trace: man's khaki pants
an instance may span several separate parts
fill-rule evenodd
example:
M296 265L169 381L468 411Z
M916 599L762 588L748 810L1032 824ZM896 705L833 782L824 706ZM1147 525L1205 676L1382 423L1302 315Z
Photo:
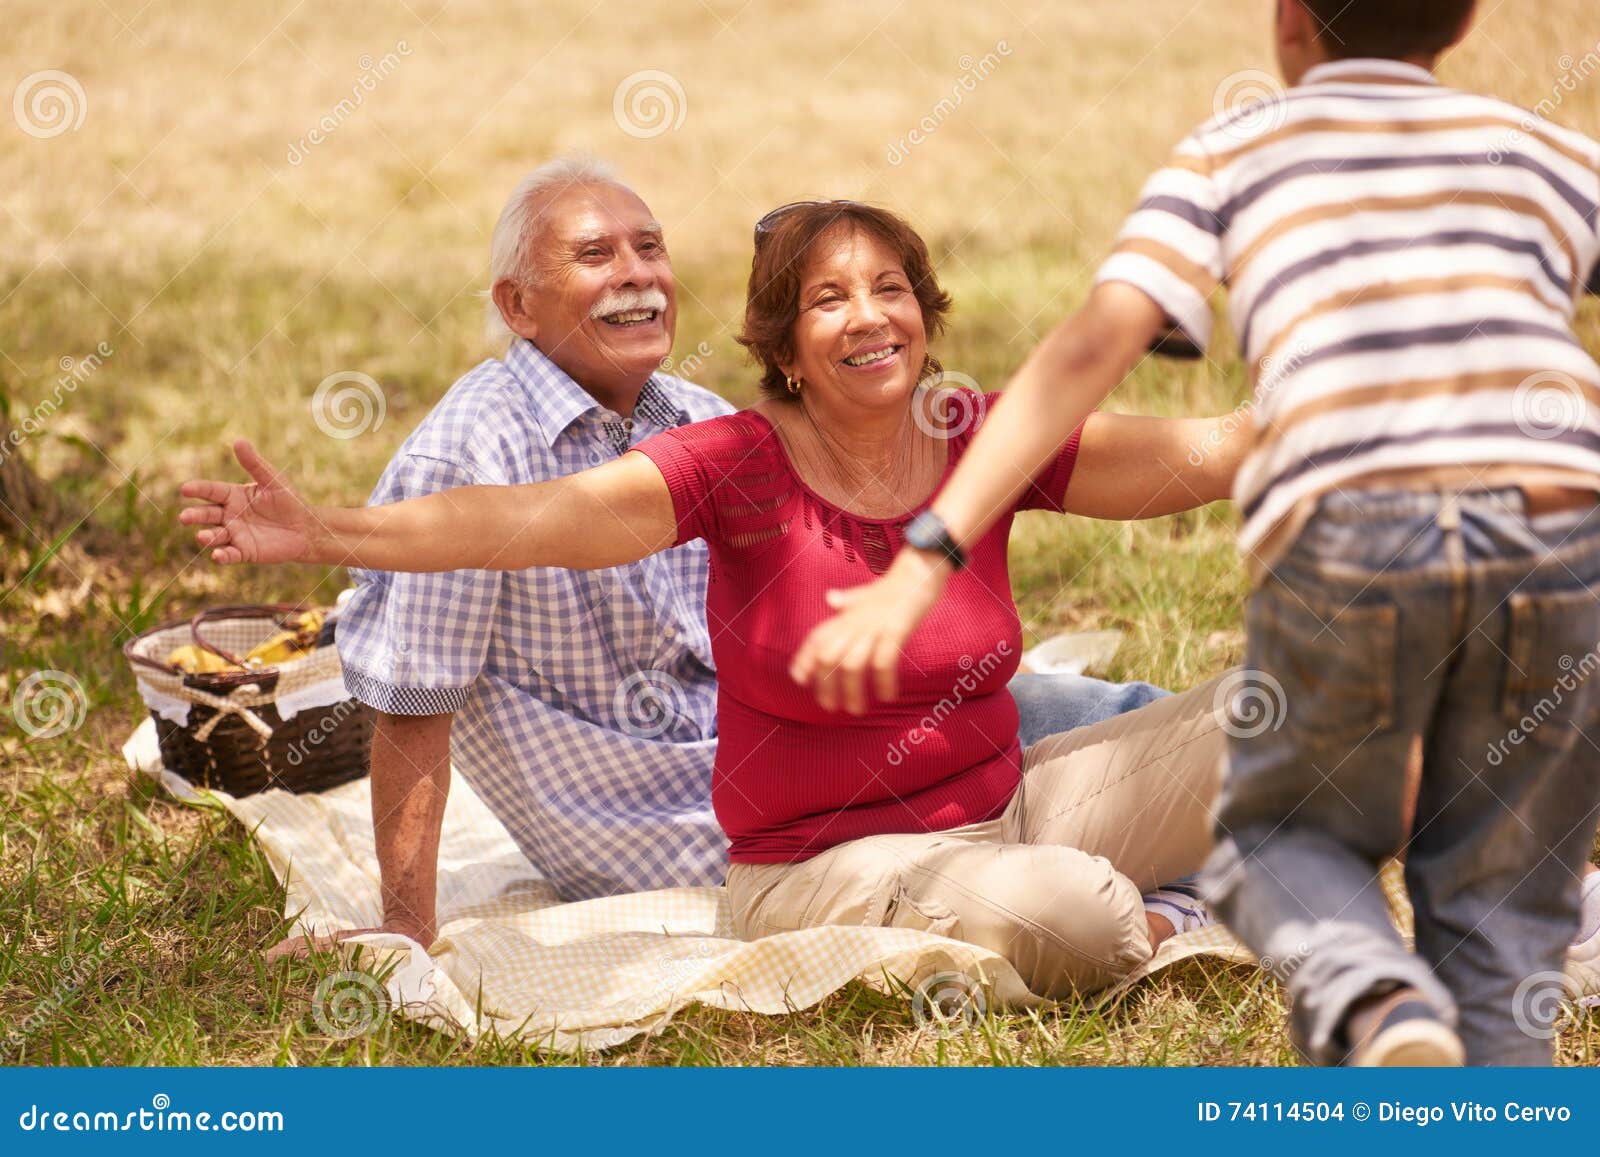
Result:
M1042 740L1025 751L1023 783L1000 818L938 833L874 836L839 845L801 863L733 864L727 880L735 927L747 939L821 925L848 924L918 928L989 948L1009 959L1033 993L1055 998L1106 988L1144 962L1152 953L1141 893L1201 869L1213 844L1213 818L1225 749L1220 679L1117 717Z

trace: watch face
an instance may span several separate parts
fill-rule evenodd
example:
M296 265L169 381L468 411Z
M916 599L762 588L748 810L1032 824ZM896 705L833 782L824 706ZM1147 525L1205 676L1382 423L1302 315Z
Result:
M963 553L950 536L947 528L940 517L931 511L924 511L913 519L907 526L905 532L905 543L914 550L936 552L948 560L957 570L962 569L966 561Z
M940 530L925 513L917 516L907 526L905 536L907 543L916 549L923 550L941 549Z

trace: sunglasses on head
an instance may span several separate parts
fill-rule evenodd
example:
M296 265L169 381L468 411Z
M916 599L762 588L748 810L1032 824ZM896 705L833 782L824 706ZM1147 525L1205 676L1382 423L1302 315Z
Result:
M757 221L754 228L754 236L757 243L786 215L798 209L808 207L829 206L867 208L863 202L846 199L834 200L804 200L787 203L769 212Z

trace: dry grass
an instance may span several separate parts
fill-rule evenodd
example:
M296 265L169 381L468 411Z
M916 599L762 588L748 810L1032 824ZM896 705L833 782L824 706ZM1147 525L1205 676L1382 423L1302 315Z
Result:
M1148 0L1144 3L683 3L641 11L556 0L520 14L493 0L247 6L203 0L176 9L96 0L17 0L0 51L8 86L44 68L69 72L85 94L82 127L48 139L0 131L0 390L15 421L56 392L62 358L113 350L21 451L120 546L98 558L36 537L3 560L3 694L34 669L73 672L92 708L82 729L44 743L8 727L0 747L0 1015L30 1030L6 1059L48 1063L523 1063L536 1059L516 1043L487 1041L475 1051L402 1024L350 1044L319 1038L305 1019L315 967L266 971L256 953L282 931L281 894L247 839L224 818L181 810L128 784L115 750L140 709L115 647L131 632L209 601L331 596L342 574L217 572L196 561L172 524L176 480L222 469L224 436L246 432L320 498L360 499L396 445L454 378L486 353L478 328L488 229L511 182L550 153L580 147L614 158L666 223L684 293L679 353L701 349L699 380L741 402L754 391L729 329L742 300L751 222L772 205L798 197L850 195L905 210L929 236L958 307L944 362L997 386L1037 337L1077 299L1144 175L1211 105L1224 76L1269 65L1268 5L1258 0ZM981 1033L943 1043L915 1030L904 1002L854 986L811 1011L777 1019L692 1011L666 1034L589 1063L1276 1063L1288 1060L1278 990L1248 971L1201 964L1176 971L1108 1013L1060 1007L1038 1017L998 1017ZM1013 548L1018 599L1031 630L1118 625L1130 635L1114 674L1187 686L1236 657L1242 581L1230 547L1232 512L1217 509L1147 525L1110 527L1027 519ZM1596 48L1585 0L1487 4L1483 27L1446 69L1449 78L1534 104L1552 95L1565 64ZM1244 396L1236 358L1190 366L1148 365L1113 398L1117 408L1162 413L1223 412ZM384 389L384 424L353 440L330 439L311 419L310 394L327 374L369 373ZM612 114L618 82L642 69L669 72L684 88L682 126L646 140L626 134ZM298 165L287 153L388 52L396 66ZM1560 120L1600 133L1600 97L1592 79L1561 93ZM62 998L62 963L105 946L104 964ZM989 53L996 63L948 118L936 106ZM1594 1064L1600 1041L1592 1021L1564 1042L1566 1060ZM897 164L889 151L925 115L941 122Z

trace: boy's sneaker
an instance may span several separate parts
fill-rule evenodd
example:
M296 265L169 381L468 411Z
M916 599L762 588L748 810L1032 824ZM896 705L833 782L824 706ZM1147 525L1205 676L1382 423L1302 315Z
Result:
M1214 924L1216 920L1199 896L1199 874L1197 873L1160 887L1156 890L1143 896L1145 911L1165 917L1172 925L1176 934L1191 932Z
M1575 997L1583 1007L1595 1007L1600 1004L1600 872L1587 874L1583 882L1579 935L1569 949L1566 965L1566 974L1575 986Z
M1352 1051L1346 1063L1352 1067L1459 1067L1465 1064L1465 1049L1456 1033L1442 1020L1434 1009L1420 999L1406 998L1393 1003L1363 1039Z

